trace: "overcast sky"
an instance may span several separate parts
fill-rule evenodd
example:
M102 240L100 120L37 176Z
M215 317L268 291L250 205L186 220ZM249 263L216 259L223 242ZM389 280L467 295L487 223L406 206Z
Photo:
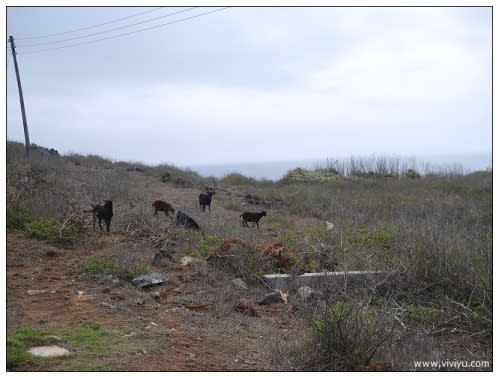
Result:
M96 154L116 160L139 161L150 164L169 163L181 166L207 164L310 159L373 154L420 155L431 154L487 153L492 152L492 8L443 7L369 8L356 7L286 8L235 7L144 31L140 30L213 11L219 8L49 7L9 7L7 11L7 35L12 35L16 42L31 142L67 153ZM13 60L7 56L7 139L23 142L24 138ZM132 33L118 38L109 38L122 33Z

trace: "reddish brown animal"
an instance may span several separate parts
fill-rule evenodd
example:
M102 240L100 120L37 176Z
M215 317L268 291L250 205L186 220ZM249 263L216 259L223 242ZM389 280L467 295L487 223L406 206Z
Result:
M154 216L158 216L157 215L159 211L163 211L167 217L171 211L172 215L173 215L175 211L171 204L168 203L160 200L157 200L153 202L152 206L154 209Z

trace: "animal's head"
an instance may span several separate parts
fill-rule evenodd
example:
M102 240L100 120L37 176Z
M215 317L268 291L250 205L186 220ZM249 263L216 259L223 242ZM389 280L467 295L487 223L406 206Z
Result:
M111 200L105 200L103 201L104 203L104 207L111 208L113 207L113 204Z
M267 214L266 211L261 211L261 215L264 216L268 215Z
M214 190L213 189L206 186L205 188L205 192L209 195L211 196L217 193L214 192L216 191Z

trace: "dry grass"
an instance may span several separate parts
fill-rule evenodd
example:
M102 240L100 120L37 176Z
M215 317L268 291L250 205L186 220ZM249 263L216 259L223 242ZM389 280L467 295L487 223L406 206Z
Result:
M244 296L254 302L266 289L254 277L265 271L284 270L278 255L267 261L257 258L260 245L280 245L282 258L293 259L293 265L310 270L382 270L388 274L385 282L360 291L337 293L326 288L326 300L300 309L292 321L304 329L299 338L288 336L276 337L269 345L269 361L287 369L320 370L353 370L363 365L382 361L396 370L410 370L414 359L430 360L435 358L491 360L492 340L492 172L478 172L464 176L459 171L442 174L427 172L420 178L411 178L402 173L411 167L387 161L356 163L351 170L338 166L317 169L312 176L303 174L297 181L292 174L280 183L262 182L232 173L220 181L167 165L148 167L138 163L112 162L96 156L73 155L62 157L33 155L29 162L24 161L22 145L7 143L7 221L9 232L31 232L32 236L41 235L49 240L98 249L106 244L104 259L124 274L131 267L153 269L150 265L157 249L174 250L177 261L184 254L206 259L210 251L223 250L223 240L240 240L227 250L240 258L236 261L192 266L191 282L195 288L186 299L192 303L213 302L210 321L222 323L237 335L239 321L246 318L232 309L241 300L241 293L230 283L237 274L253 284ZM111 231L127 242L108 248L113 236L104 236L91 230L90 204L112 197L115 208ZM176 208L192 216L203 227L201 232L177 229L166 216L153 217L151 203L157 199L171 201ZM241 228L239 215L243 211L258 211L266 208L268 216L261 221L261 230ZM201 213L196 196L207 186L215 188L211 213ZM338 329L342 329L343 344L352 346L354 353L335 344ZM321 170L327 170L328 180L320 180ZM348 303L348 311L337 308L338 303ZM332 230L326 230L325 220L335 224ZM357 348L366 345L365 352Z

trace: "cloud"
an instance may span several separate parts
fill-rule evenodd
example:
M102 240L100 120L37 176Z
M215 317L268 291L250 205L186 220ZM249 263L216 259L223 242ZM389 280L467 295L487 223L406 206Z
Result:
M99 153L103 151L118 159L140 160L150 163L165 161L181 164L192 164L300 159L353 154L416 152L452 152L489 148L491 129L491 22L483 23L491 13L473 8L348 8L235 8L218 18L212 35L208 18L204 18L206 34L195 33L195 38L178 32L173 35L185 37L180 42L168 38L168 33L160 34L166 49L158 49L158 39L150 42L150 55L147 61L130 56L126 62L115 60L104 50L106 71L95 58L82 68L71 62L71 73L58 83L53 75L36 75L36 65L32 66L31 86L25 93L31 135L34 142L63 150ZM18 126L18 100L13 95L8 98L8 134L22 140L22 126ZM90 65L97 77L76 79L74 75ZM52 60L44 63L53 70L63 70L62 66L52 67Z

